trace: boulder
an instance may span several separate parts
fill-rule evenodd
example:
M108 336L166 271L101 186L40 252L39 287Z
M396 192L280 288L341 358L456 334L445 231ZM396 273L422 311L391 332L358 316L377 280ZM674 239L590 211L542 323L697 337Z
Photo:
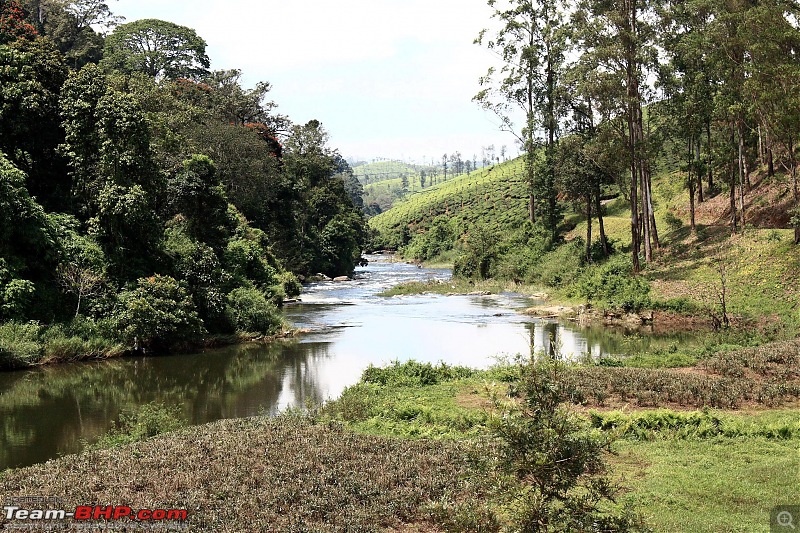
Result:
M335 278L332 281L339 282L352 281L350 280L352 279L347 276L340 276Z

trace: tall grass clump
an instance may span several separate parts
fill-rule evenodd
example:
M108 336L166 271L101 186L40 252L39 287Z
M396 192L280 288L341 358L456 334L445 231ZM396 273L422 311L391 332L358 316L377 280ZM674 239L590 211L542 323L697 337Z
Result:
M38 323L31 322L27 323L14 322L0 323L0 369L10 369L27 367L38 363L42 355L42 345L39 338L41 327Z

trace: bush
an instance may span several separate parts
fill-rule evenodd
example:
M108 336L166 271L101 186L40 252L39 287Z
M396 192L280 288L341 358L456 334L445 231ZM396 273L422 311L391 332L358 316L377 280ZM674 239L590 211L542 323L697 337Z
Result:
M158 348L172 346L179 342L195 340L205 332L202 322L199 317L193 301L185 287L169 276L156 275L148 278L139 278L137 288L123 291L118 298L118 309L115 319L115 327L120 338L129 344L134 344L138 341L139 345Z
M586 423L565 406L574 396L572 385L562 377L568 370L565 363L550 357L531 361L521 367L520 380L509 387L510 401L494 400L500 414L492 421L493 432L500 442L500 465L516 481L509 489L515 496L514 527L521 531L630 531L635 524L630 516L608 512L607 504L613 500L615 491L608 476L604 456L609 448L609 441L591 430Z
M279 332L282 326L282 321L277 309L273 304L269 302L263 293L256 289L241 287L230 292L227 297L227 313L238 331L266 334L270 335Z
M280 274L278 277L281 283L282 288L285 295L290 298L294 298L300 295L302 290L302 285L294 274L288 271Z
M544 256L540 262L540 267L533 280L551 287L564 287L574 282L581 274L584 261L584 239L577 238L570 242L563 244Z
M604 304L612 308L628 311L637 311L651 305L649 283L640 276L634 276L629 258L622 256L615 256L604 264L588 269L579 281L576 287L576 291L579 296L585 297L588 301Z
M186 425L180 417L177 408L170 408L157 403L151 403L142 406L135 410L122 411L119 424L113 423L111 430L104 435L95 443L87 447L93 449L101 449L116 448L128 444L141 441L160 434L174 431Z
M37 323L27 323L10 322L0 325L0 368L9 369L26 367L35 364L41 359L42 347L39 337L41 328Z
M675 232L679 230L683 227L683 221L674 215L672 211L667 211L664 219L666 224L668 228L671 232Z
M392 365L383 368L370 365L362 374L361 382L383 385L391 384L396 385L433 385L443 381L448 381L470 377L476 372L466 367L451 366L442 362L435 366L430 363L420 363L413 360L402 363L395 361Z
M496 244L498 240L496 233L482 225L474 225L465 237L462 251L454 262L453 275L468 278L486 279L492 276L494 267L497 260L497 249Z

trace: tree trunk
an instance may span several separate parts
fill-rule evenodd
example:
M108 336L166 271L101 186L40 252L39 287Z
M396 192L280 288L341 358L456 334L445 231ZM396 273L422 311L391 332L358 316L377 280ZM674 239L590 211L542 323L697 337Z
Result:
M793 217L800 215L797 211L800 204L800 195L798 191L797 175L796 170L797 165L794 153L793 141L790 137L789 148L792 181L794 205L794 213ZM794 244L800 244L800 225L794 223Z
M741 225L744 229L745 221L745 202L744 198L745 194L745 187L744 178L745 174L744 149L743 124L741 120L737 120L738 153L738 171L739 193Z
M707 151L707 174L709 194L713 194L714 185L713 182L713 161L712 146L711 123L710 120L706 122Z
M586 205L587 230L586 239L586 259L587 263L592 263L591 247L592 231L592 201L591 194L587 193L585 197Z
M701 140L699 135L696 139L696 150L694 156L694 160L696 171L695 170L697 182L698 200L699 204L704 202L703 185L702 177L700 169Z
M696 156L699 157L699 145L696 155L694 152L694 145L693 140L690 139L689 146L689 159L690 163L688 167L687 185L688 185L690 196L690 225L692 234L696 234L695 197L695 189L699 181L699 188L702 197L702 180L695 181L693 169L698 169L699 167L692 165L695 161ZM697 170L697 177L700 178L700 172Z
M595 203L595 209L598 219L599 232L603 250L605 258L606 257L610 256L610 250L604 228L604 222L602 213L601 196L600 188L598 183L595 189L594 199Z
M689 186L690 200L690 225L692 234L696 234L696 227L695 204L695 191L696 183L691 175L688 182Z
M630 0L626 15L629 34L623 34L625 52L626 72L627 119L631 180L630 186L632 251L632 261L634 274L640 272L639 254L641 250L641 242L639 236L639 224L638 185L640 178L638 164L638 152L640 139L637 134L639 122L640 98L638 87L638 64L636 54L636 21L637 7L636 0Z
M728 158L728 172L729 192L731 229L733 234L737 233L737 227L738 215L736 205L736 172L735 168L736 162ZM735 145L735 128L733 124L731 124L730 131L730 143L731 147Z
M647 193L648 207L650 215L650 229L653 246L659 250L660 246L652 199L652 182L649 162L645 161L644 163L645 173L645 181L647 188Z

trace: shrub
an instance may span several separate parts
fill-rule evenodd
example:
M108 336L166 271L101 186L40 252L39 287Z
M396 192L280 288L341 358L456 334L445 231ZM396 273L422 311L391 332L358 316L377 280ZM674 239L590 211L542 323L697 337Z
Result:
M576 289L577 294L592 302L603 303L610 307L627 311L637 311L650 305L650 284L640 276L634 276L629 258L621 256L615 256L605 263L587 270L578 283Z
M278 276L284 293L287 297L294 298L300 295L302 290L302 285L294 274L288 271L282 273Z
M160 434L174 431L186 425L180 416L177 408L169 407L156 403L142 405L139 409L123 411L120 415L119 423L113 423L111 430L104 435L95 443L87 447L93 449L102 449L115 448L135 442L141 441Z
M492 275L494 266L497 260L497 234L483 225L474 225L464 238L464 244L461 252L454 262L453 275L468 278L486 279Z
M500 442L500 464L516 481L516 486L509 487L515 496L514 526L521 531L626 531L632 529L634 523L631 517L607 511L607 503L613 500L615 491L608 477L604 456L609 447L609 441L591 430L587 423L565 406L575 397L571 384L561 376L568 371L564 362L550 358L541 358L527 363L521 369L520 380L508 389L513 401L494 401L500 413L493 421L493 432Z
M237 330L246 332L259 333L270 335L279 332L282 326L282 321L277 309L273 304L269 302L263 293L254 288L241 287L230 292L227 297L227 312Z
M435 366L430 363L420 363L413 360L402 363L394 361L392 365L383 368L370 365L363 373L361 379L362 383L370 383L382 385L392 384L399 385L433 385L441 382L470 377L475 371L465 367L451 366L442 362Z
M41 358L42 348L39 338L41 327L36 323L32 322L28 323L9 322L0 325L0 368L11 369L29 366L38 362Z
M582 238L577 238L570 242L563 244L544 256L540 262L540 266L534 280L552 287L563 287L570 284L580 276L584 262L584 242Z
M667 211L664 219L666 224L668 228L671 232L675 232L679 230L683 227L683 221L676 216L672 211Z
M118 298L118 311L115 317L115 324L118 334L125 342L132 344L137 341L141 346L158 347L168 347L183 341L190 341L196 339L204 333L204 327L198 315L193 301L185 287L169 276L156 275L148 278L139 278L136 289L123 291Z

